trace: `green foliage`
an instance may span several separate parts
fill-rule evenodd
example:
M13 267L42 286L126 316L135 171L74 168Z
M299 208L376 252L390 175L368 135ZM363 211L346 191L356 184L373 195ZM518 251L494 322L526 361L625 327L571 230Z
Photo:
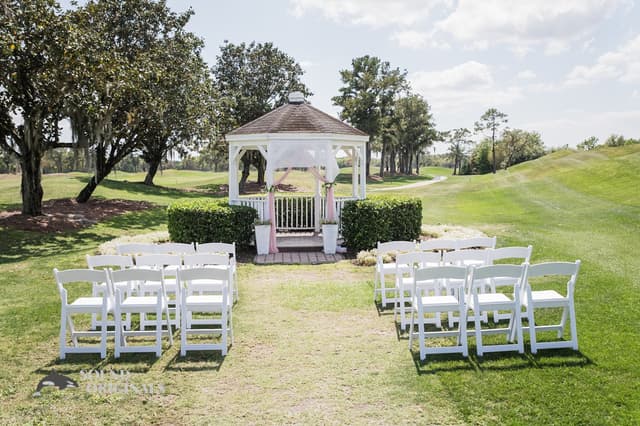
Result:
M592 150L598 147L599 138L592 136L582 141L581 143L577 144L576 148L580 150L586 150L584 151Z
M172 241L189 243L194 242L221 242L230 243L235 242L238 247L245 247L250 244L253 233L253 223L258 217L256 210L250 207L242 206L230 206L227 199L215 200L199 200L191 200L179 201L172 204L167 208L168 224L168 230Z
M398 240L413 240L419 238L422 218L422 204L420 199L405 197L375 196L366 199L346 202L343 208L341 217L342 225L342 234L346 247L353 252L374 248L378 241L382 242Z
M492 170L494 174L497 170L496 151L496 146L499 129L508 122L507 114L501 112L495 108L490 108L481 116L480 120L475 123L475 130L477 133L488 132L490 136L492 156Z

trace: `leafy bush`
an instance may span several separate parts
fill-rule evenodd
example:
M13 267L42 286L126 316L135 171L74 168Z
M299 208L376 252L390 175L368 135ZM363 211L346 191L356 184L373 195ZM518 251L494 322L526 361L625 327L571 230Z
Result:
M227 198L219 200L192 200L175 202L168 207L168 230L172 241L189 243L194 242L219 242L230 243L235 242L237 246L245 247L250 244L253 234L253 223L258 217L256 210L246 206L229 206Z
M342 234L345 244L350 252L355 252L376 247L377 242L418 239L420 236L422 216L422 208L421 201L416 198L403 197L375 196L367 199L346 202L341 214Z

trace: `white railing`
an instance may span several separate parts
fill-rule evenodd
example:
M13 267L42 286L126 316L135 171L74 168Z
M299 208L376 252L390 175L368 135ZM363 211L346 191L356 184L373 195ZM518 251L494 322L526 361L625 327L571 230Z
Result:
M251 207L255 209L258 212L259 220L264 220L267 216L267 210L268 206L266 197L244 197L234 200L230 200L230 205L239 205Z
M278 230L286 231L299 230L308 230L319 229L319 225L316 221L315 196L294 196L288 195L284 197L275 196L275 205L276 225ZM257 210L260 220L264 220L268 215L268 201L267 197L245 197L234 200L230 200L230 204L248 206ZM340 224L341 220L341 213L346 201L358 199L355 197L335 197L336 218ZM325 197L321 197L320 202L319 217L319 221L327 217Z
M288 195L284 197L275 197L275 214L277 219L276 224L278 230L306 230L315 229L315 201L313 196L292 196Z

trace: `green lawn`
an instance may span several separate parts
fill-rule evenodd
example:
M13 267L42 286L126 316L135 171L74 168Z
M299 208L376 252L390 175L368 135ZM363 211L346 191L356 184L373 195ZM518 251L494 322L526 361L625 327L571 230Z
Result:
M159 360L143 354L101 361L96 355L70 355L64 363L58 360L59 297L50 270L81 266L85 254L94 252L99 244L117 236L167 228L164 206L178 198L212 196L182 189L224 184L227 174L167 171L156 181L162 188L148 188L137 184L144 176L119 173L97 189L96 196L147 200L159 204L158 208L113 218L83 231L59 235L45 235L1 229L0 256L0 286L3 296L0 312L0 423L205 423L560 424L638 424L640 420L640 317L637 303L640 290L640 239L640 177L640 147L634 146L583 153L559 152L490 176L450 176L446 181L406 192L422 197L425 223L445 223L476 227L498 237L498 246L533 244L533 261L582 259L583 264L576 291L580 351L541 351L538 355L488 354L483 359L440 356L421 364L406 349L407 340L396 335L392 314L378 313L371 301L373 270L344 263L320 266L256 266L244 263L239 266L241 299L234 311L236 342L225 359L209 354L196 354L183 359L178 356L178 345L168 349ZM165 395L94 395L82 389L46 392L41 398L31 398L37 382L53 368L80 381L80 372L91 369L128 370L134 383L164 383ZM73 197L81 187L86 174L45 176L45 198ZM19 206L19 178L2 176L0 180L0 209ZM425 175L442 175L448 170L423 169ZM386 180L385 185L412 183L399 178Z

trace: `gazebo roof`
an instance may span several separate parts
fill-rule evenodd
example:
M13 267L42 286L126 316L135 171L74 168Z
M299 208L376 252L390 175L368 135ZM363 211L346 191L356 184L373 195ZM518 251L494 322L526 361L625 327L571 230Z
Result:
M258 134L291 133L310 133L335 134L357 136L367 136L367 134L319 110L304 102L291 102L279 107L252 121L228 133L228 136Z

